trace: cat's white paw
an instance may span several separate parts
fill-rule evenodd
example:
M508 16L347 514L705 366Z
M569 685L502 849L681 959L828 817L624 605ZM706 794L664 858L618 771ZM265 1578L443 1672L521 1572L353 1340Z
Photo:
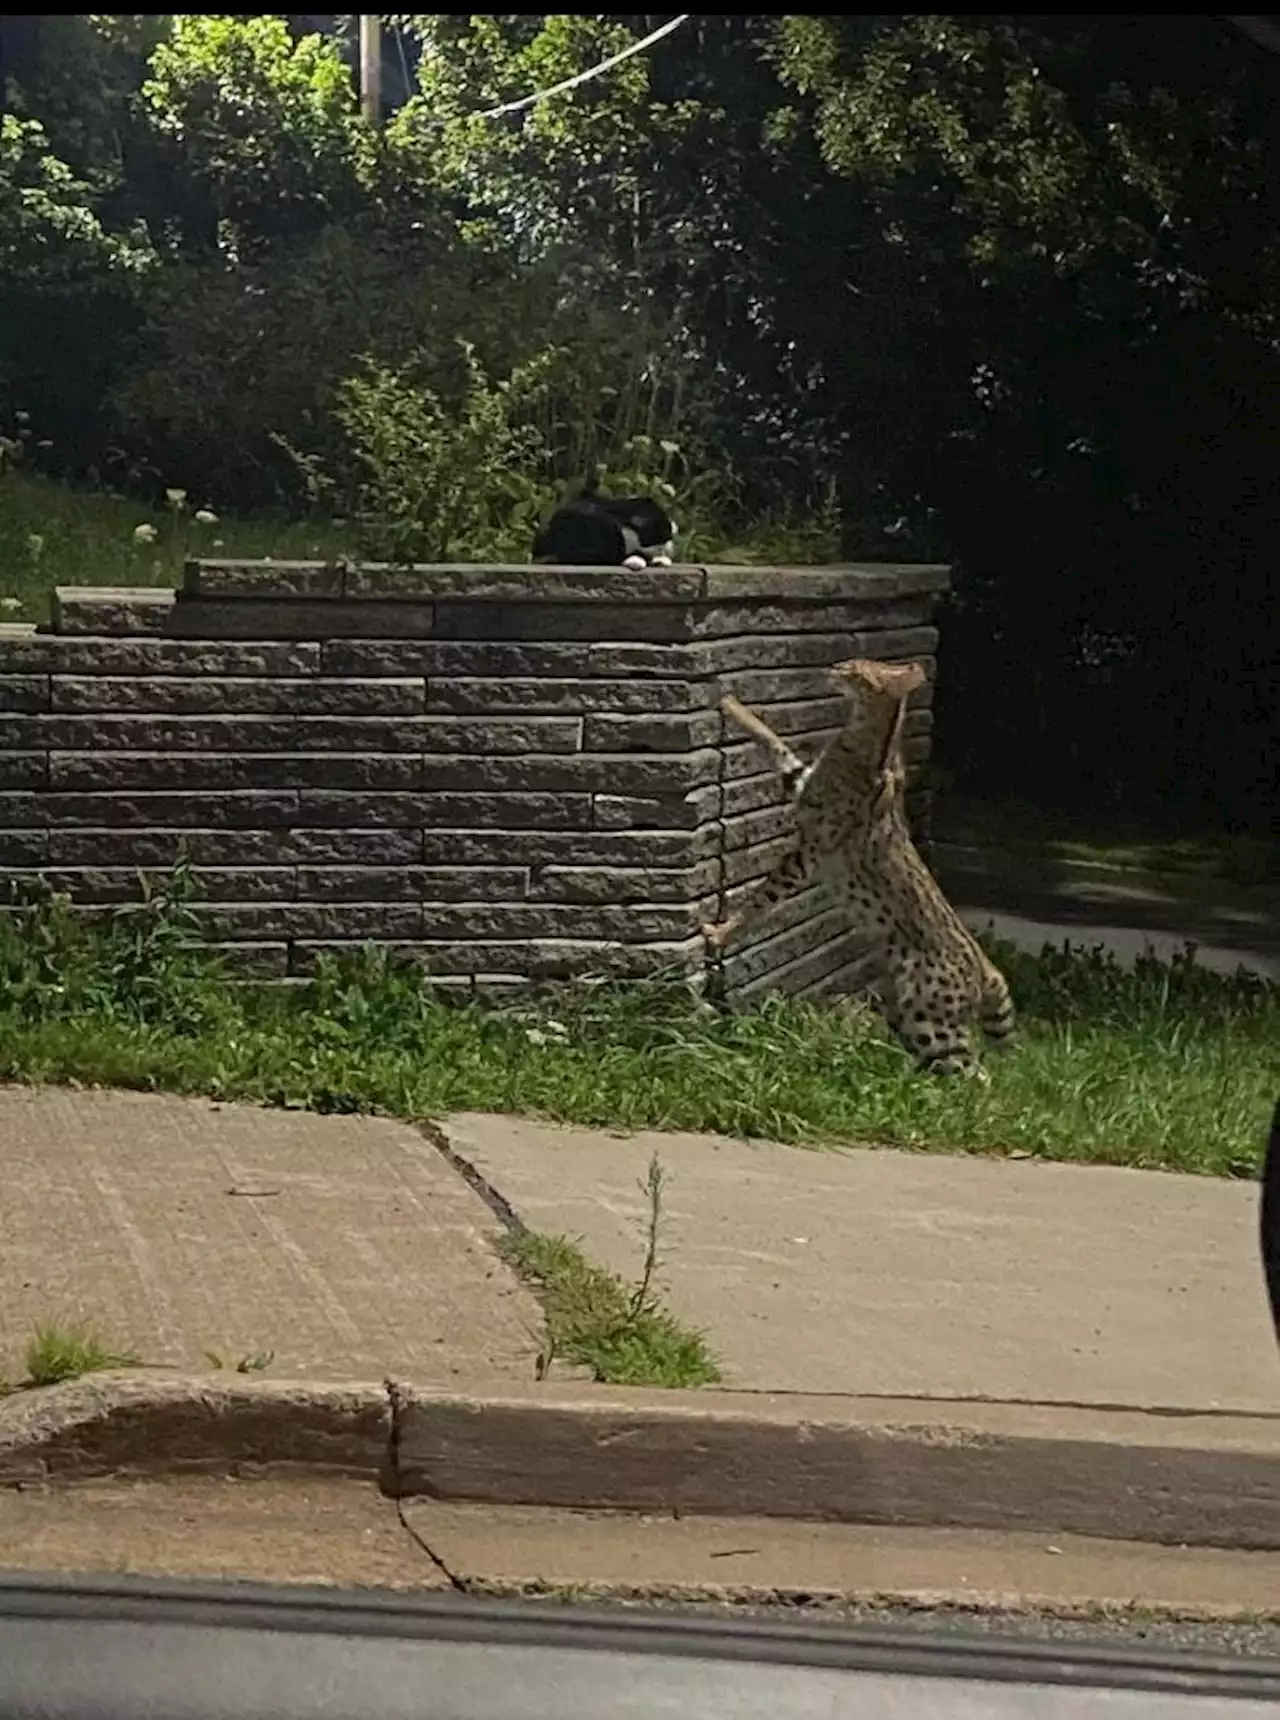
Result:
M637 555L627 556L622 565L627 569L633 571L643 571L649 565L643 556Z
M648 565L655 567L668 567L673 566L671 556L661 555L663 556L654 556Z

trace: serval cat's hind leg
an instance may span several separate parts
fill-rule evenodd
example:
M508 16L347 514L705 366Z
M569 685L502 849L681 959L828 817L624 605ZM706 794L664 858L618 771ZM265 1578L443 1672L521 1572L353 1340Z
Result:
M959 1074L980 1080L988 1079L975 1053L969 1033L971 1005L957 976L946 971L938 972L928 958L914 952L900 952L894 960L892 952L877 988L882 1014L888 1026L914 1055L923 1071L943 1075Z
M978 1019L984 1033L997 1048L1007 1048L1014 1034L1016 1025L1016 1016L1008 984L1003 974L990 963L984 961L978 1010Z

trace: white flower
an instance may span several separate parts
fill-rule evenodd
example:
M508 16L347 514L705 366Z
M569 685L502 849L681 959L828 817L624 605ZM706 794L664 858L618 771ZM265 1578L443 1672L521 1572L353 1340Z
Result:
M535 1027L526 1028L526 1039L535 1046L542 1046L548 1043L548 1035L540 1029Z
M22 605L22 599L15 596L6 596L0 599L0 611L12 612L21 609Z
M213 525L218 523L217 515L206 507L195 511L193 517L196 522L205 525Z
M39 534L33 533L28 535L27 544L30 555L34 559L38 559L42 552L45 544L45 538Z
M157 528L149 523L142 523L135 527L133 534L134 541L139 544L149 544L155 542L158 535Z
M167 505L176 510L181 510L185 505L187 498L187 490L180 488L167 488L165 494Z

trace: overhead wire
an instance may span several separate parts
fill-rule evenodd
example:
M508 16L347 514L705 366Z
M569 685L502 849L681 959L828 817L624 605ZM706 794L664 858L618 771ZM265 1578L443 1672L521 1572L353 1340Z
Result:
M468 117L484 119L494 119L525 111L546 100L584 85L618 66L664 39L691 19L691 13L676 16L647 35L590 67L529 95ZM403 43L399 43L403 63L404 57ZM398 42L400 32L397 24L396 31Z
M624 49L593 66L531 95L480 113L476 118L491 119L526 110L553 96L565 93L586 83L621 64L672 33L693 15L683 14L675 17L645 37L630 44Z

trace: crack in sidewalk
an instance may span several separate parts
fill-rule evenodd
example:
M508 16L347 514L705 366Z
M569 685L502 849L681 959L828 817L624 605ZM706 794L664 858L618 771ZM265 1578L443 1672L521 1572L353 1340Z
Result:
M444 1559L408 1519L404 1507L405 1496L401 1489L400 1448L404 1402L403 1390L397 1381L387 1377L384 1381L390 1417L386 1454L387 1479L399 1524L402 1530L455 1592L465 1594L470 1592L468 1584L452 1570Z

